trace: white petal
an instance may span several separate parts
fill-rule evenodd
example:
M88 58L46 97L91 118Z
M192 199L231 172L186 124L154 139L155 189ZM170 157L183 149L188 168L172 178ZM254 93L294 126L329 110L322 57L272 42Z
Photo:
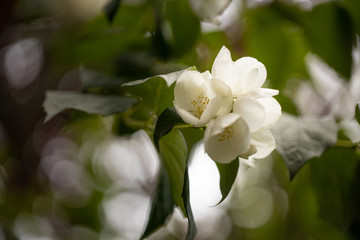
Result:
M272 134L269 130L260 130L256 132L251 134L251 144L252 144L257 148L257 152L253 155L250 157L257 159L259 159L267 157L276 147L276 143L274 138Z
M193 125L196 127L200 127L204 126L209 123L210 120L216 116L221 106L222 101L222 97L221 96L217 96L213 98L212 98L207 106L204 111L200 118L199 122L196 124Z
M279 90L272 89L266 88L257 88L259 89L254 89L247 92L246 95L253 98L262 98L271 97L279 94Z
M213 88L216 93L222 96L229 96L231 97L232 92L230 87L221 80L216 78L212 78L210 81Z
M206 133L204 134L208 134L209 137L212 137L219 134L227 127L235 123L241 116L238 114L234 113L230 113L222 116L219 116L218 118L211 121L208 126L207 129L211 129L211 131L204 132Z
M255 159L251 157L247 159L239 157L240 163L240 168L243 168L245 171L248 167L255 168L256 166L256 161Z
M255 132L256 131L261 127L262 127L265 119L265 108L256 100L248 97L242 96L237 99L234 104L233 108L233 112L240 114L243 119L245 120L249 127L251 132Z
M212 87L217 94L222 96L222 101L220 109L218 113L218 115L223 115L228 113L231 111L233 104L232 92L229 86L227 85L222 81L218 79L214 78L211 80Z
M223 60L216 61L216 65L214 62L212 69L212 73L213 77L221 80L227 85L231 88L233 96L237 96L243 93L244 93L244 85L242 81L241 82L242 77L242 73L241 72L236 66L233 61Z
M335 70L330 67L321 59L317 56L313 54L308 54L305 59L307 68L316 89L320 94L323 97L329 101L333 99L338 93L344 91L345 80L341 79L339 75Z
M354 143L359 142L360 140L360 126L355 119L351 120L344 120L340 122L340 127L344 132L349 139Z
M264 107L265 111L265 117L262 128L270 128L274 126L278 121L281 115L281 107L280 105L275 98L271 97L267 97L269 98L261 98L256 100Z
M249 149L245 152L241 154L240 158L247 159L248 159L257 152L257 150L256 146L252 145L250 145Z
M176 110L179 115L183 120L183 121L192 125L194 125L198 124L199 121L200 120L188 111L179 107L175 102L173 103Z
M247 151L250 145L250 132L248 127L245 121L239 115L234 113L232 113L225 115L221 116L211 121L206 129L204 138L205 142L205 150L208 155L215 161L221 163L229 163L238 157L238 156ZM230 128L231 133L227 132Z
M270 130L266 130L262 129L256 132L252 133L251 134L251 144L258 146L267 147L272 146L276 143L275 142L274 138Z
M221 96L216 97L215 92L212 88L210 81L211 76L209 72L202 73L202 74L196 71L185 71L179 78L176 83L174 90L174 105L178 113L184 121L197 127L201 127L207 124L212 118L216 116L221 106Z
M271 145L273 146L265 147L257 147L257 151L253 156L252 154L251 158L256 159L262 159L267 157L268 156L275 150L276 146L277 145Z
M220 49L220 50L215 59L212 67L214 68L215 65L215 68L219 60L220 61L224 61L222 60L228 61L232 61L231 54L229 50L224 46ZM213 74L214 69L212 69L211 71Z
M320 96L309 82L301 82L298 87L296 92L293 98L295 103L301 114L301 115L306 116L321 116L326 115L329 113L328 104L327 100L326 100Z
M211 73L208 71L206 71L202 73L201 74L205 81L210 81L212 77Z
M182 108L183 109L188 110L192 109L191 101L198 98L198 96L204 96L206 93L206 83L203 77L199 72L195 71L185 71L183 74L182 73L176 83L174 90L174 100L178 106Z
M256 59L251 57L242 57L235 62L236 65L240 70L243 74L244 78L243 80L245 84L245 87L247 91L258 88L261 88L266 79L267 74L265 66L260 62Z
M240 71L232 60L230 51L227 48L223 46L221 50L219 52L213 63L211 72L212 72L213 77L219 79L228 85L231 89L233 93L237 93L239 94L243 93L243 85L241 82L241 73Z

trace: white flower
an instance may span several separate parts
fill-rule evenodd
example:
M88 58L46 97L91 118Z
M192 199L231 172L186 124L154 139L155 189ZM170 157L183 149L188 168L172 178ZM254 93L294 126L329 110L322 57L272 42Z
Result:
M208 155L215 161L221 163L229 163L241 155L246 153L250 146L250 131L248 126L244 119L238 114L234 113L229 113L212 120L209 124L205 132L204 138L205 142L205 150Z
M252 153L247 156L242 157L247 159L249 157L259 159L263 158L267 156L275 149L276 145L275 141L269 129L273 127L277 122L281 115L281 107L277 101L272 97L263 98L257 99L251 98L247 96L243 96L238 98L234 104L233 112L237 113L245 120L249 127L250 131L250 148L249 152Z
M270 154L275 149L276 145L275 141L269 129L275 125L281 115L281 107L277 101L272 97L256 99L245 95L236 99L233 108L233 112L219 117L210 122L205 132L205 151L214 161L227 164L238 157L245 163L253 164L252 160L264 158Z
M221 14L228 6L231 2L231 0L190 0L190 5L194 12L199 16L205 19L211 20L212 19Z
M224 46L215 59L212 68L212 77L228 86L231 90L231 95L234 100L232 113L211 121L208 126L205 133L205 150L213 160L222 163L228 163L239 157L241 161L253 166L253 160L263 158L269 155L276 147L275 141L269 129L273 127L281 116L281 106L272 96L278 94L277 90L261 88L266 78L266 69L264 65L254 58L248 57L244 57L232 62L230 51ZM220 136L226 136L226 139L221 138Z
M205 126L208 122L219 114L223 114L231 110L232 99L229 98L230 90L227 86L220 81L211 78L211 74L207 71L202 73L195 71L188 70L181 74L175 86L174 93L174 105L176 110L184 121L197 127ZM213 86L217 87L215 92Z
M299 87L294 97L294 101L302 115L306 116L322 118L327 117L334 117L340 120L339 126L350 140L355 143L360 141L360 126L355 119L355 106L360 100L360 38L357 36L357 43L352 52L353 63L350 81L348 82L344 79L333 69L329 66L319 57L313 54L308 54L306 57L306 65L310 75L313 85L313 86L308 82L301 82Z
M236 62L232 61L231 54L227 48L223 46L214 61L211 72L214 78L222 80L223 82L231 88L233 98L234 97L238 97L244 94L264 97L267 96L273 96L278 94L278 90L269 89L261 88L266 79L267 74L265 66L260 62L256 59L251 57L243 57L235 61Z
M276 123L281 115L281 106L272 96L278 94L277 90L261 88L266 78L266 70L264 65L254 58L248 57L239 58L236 62L232 61L230 51L224 46L215 59L212 68L212 75L208 71L201 73L194 71L186 71L178 78L175 88L175 96L174 105L178 113L184 121L198 127L207 126L204 137L206 153L215 161L221 163L229 163L238 157L243 162L249 165L253 165L254 160L268 156L275 148L276 144L270 130Z

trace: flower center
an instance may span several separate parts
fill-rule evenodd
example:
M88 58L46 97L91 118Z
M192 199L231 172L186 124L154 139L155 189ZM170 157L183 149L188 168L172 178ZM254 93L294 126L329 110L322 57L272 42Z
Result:
M226 127L222 133L218 134L218 141L220 142L225 141L229 139L233 136L234 132L234 130L233 126L228 126L230 127Z
M210 100L208 97L199 96L197 100L193 100L191 103L191 104L193 107L192 113L198 118L200 118L205 109L208 104Z

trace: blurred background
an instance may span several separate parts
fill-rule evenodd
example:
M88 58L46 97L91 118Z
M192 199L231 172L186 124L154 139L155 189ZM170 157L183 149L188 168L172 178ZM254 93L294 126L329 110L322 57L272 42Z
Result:
M334 116L341 127L338 137L345 141L360 142L360 127L354 119L355 104L360 101L360 2L356 0L329 1L325 0L125 0L120 1L94 0L2 0L0 11L0 239L139 239L147 221L152 193L156 185L159 160L148 132L123 122L122 114L106 117L91 115L78 111L67 111L44 123L45 115L42 105L47 90L84 91L80 79L82 68L91 69L125 82L196 66L199 71L209 70L216 55L224 44L230 49L234 60L244 56L252 56L265 64L268 74L266 86L281 90L277 98L286 113L315 119ZM191 203L199 230L198 239L360 239L360 181L359 154L352 148L333 146L322 156L310 160L292 181L281 157L275 152L266 159L260 160L255 168L241 168L234 187L228 199L218 206L214 206L221 197L218 185L219 177L215 164L204 154L202 142L198 142L191 153L190 178ZM187 221L176 208L166 225L148 239L185 239ZM110 88L94 88L85 90L107 95L116 94L118 90Z

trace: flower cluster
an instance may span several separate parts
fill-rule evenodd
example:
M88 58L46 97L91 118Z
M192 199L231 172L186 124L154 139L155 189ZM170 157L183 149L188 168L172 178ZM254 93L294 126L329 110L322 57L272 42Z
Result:
M178 77L174 91L175 98L174 103L175 109L184 121L196 127L206 127L204 138L206 153L215 161L221 163L228 163L238 158L251 165L253 159L263 158L269 155L275 148L275 141L269 129L275 125L281 115L281 105L272 97L278 94L278 90L261 88L266 79L267 74L265 66L255 58L244 57L232 62L231 53L226 47L222 47L214 61L211 71L202 72L187 70Z

